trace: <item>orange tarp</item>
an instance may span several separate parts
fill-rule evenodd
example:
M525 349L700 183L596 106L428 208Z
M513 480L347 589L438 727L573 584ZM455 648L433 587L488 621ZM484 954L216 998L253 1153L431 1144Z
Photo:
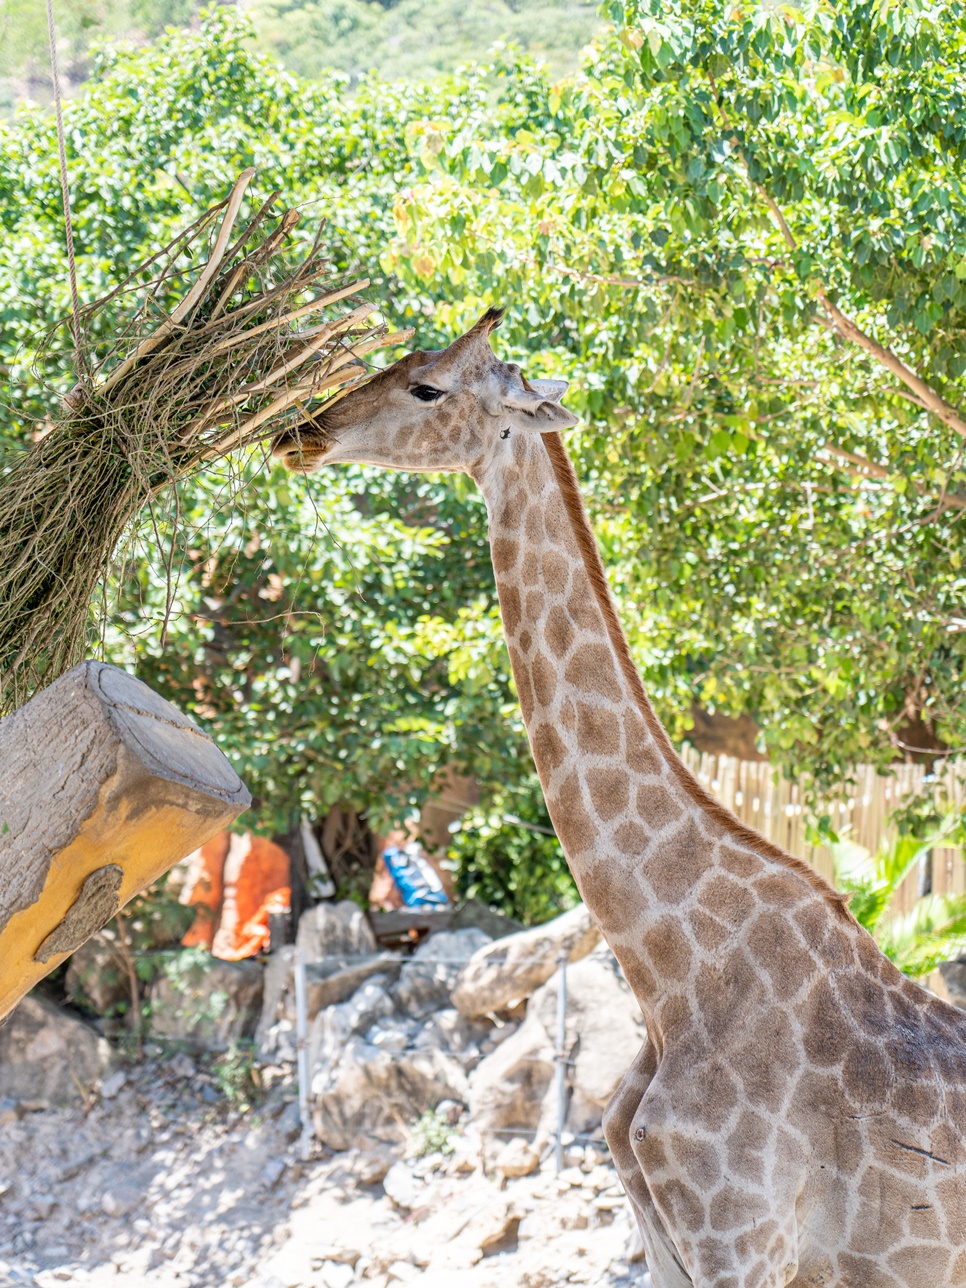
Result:
M185 945L205 945L222 960L241 960L269 947L269 918L271 913L288 911L291 900L289 855L271 841L247 832L242 835L222 832L191 856L189 876L181 896L183 903L197 906L196 920L182 941Z

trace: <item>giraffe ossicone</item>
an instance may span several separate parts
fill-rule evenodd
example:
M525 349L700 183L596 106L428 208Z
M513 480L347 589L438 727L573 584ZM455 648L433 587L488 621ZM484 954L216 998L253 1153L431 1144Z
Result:
M619 623L569 458L557 432L577 422L559 403L566 382L528 380L516 365L499 362L489 341L502 313L494 309L442 352L410 354L334 405L317 423L279 436L273 452L296 471L349 461L411 471L468 473L484 492L501 611L520 704L549 810L578 887L613 949L644 1014L649 1038L604 1115L608 1142L639 1223L655 1288L768 1288L792 1284L817 1288L931 1288L966 1285L966 1016L904 978L851 916L844 900L819 874L742 824L703 790L676 755L644 692Z

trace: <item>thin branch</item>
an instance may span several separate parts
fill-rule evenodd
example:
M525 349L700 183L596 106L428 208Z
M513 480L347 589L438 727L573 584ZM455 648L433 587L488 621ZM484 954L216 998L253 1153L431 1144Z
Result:
M557 264L549 264L548 268L572 279L606 285L614 285L624 289L637 290L656 285L669 284L679 284L690 287L699 286L697 282L674 275L656 275L650 278L642 279L611 275L603 275L574 269Z
M895 475L886 467L832 443L826 442L823 446L823 450L849 463L854 467L850 472L861 478L869 477L886 480L892 479ZM937 517L947 509L966 509L966 497L956 493L949 493L944 491L938 499L936 513L931 517ZM926 496L928 490L914 480L908 480L919 495Z
M900 359L898 355L866 333L854 320L845 314L829 299L824 282L819 282L817 295L835 330L845 339L862 348L880 364L893 373L915 396L923 406L966 440L966 422L955 407L950 404ZM794 253L797 249L797 243L779 206L763 186L752 179L749 163L737 138L733 136L731 141L735 148L735 154L745 170L750 185L768 207L786 245ZM709 73L712 93L723 122L728 124L713 76Z

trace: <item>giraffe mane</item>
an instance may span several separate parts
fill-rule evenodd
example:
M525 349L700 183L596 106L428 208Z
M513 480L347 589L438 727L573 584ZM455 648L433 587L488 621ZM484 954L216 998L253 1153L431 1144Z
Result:
M676 753L664 728L654 710L632 657L626 637L619 620L596 540L587 515L574 467L558 432L542 435L585 568L604 619L608 635L622 672L650 732L663 752L676 778L689 797L736 839L763 857L780 863L796 873L846 919L854 923L854 918L847 906L849 896L840 892L810 864L784 850L741 821L702 786Z

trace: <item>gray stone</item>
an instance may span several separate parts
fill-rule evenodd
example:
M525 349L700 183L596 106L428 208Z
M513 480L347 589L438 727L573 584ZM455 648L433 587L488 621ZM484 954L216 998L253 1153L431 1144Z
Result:
M125 1070L119 1069L103 1080L100 1089L100 1094L102 1098L107 1100L114 1099L124 1087L127 1082L127 1074Z
M521 932L527 928L523 924L491 908L480 900L473 898L464 901L454 913L449 924L451 930L474 927L482 930L493 940Z
M405 1143L410 1125L422 1114L446 1098L466 1104L468 1092L465 1075L457 1062L437 1051L409 1051L393 1055L357 1037L350 1038L336 1060L313 1078L314 1124L317 1137L332 1149L366 1148Z
M302 949L306 962L320 961L331 957L364 956L376 953L379 949L366 915L356 903L346 900L335 903L321 903L303 913L300 919L296 939L296 946Z
M392 994L399 1008L408 1015L421 1017L451 1005L450 998L464 965L491 942L490 937L483 931L473 927L460 930L440 931L430 936L415 952L412 960L403 966Z
M110 931L102 931L77 949L70 958L65 979L65 991L70 999L90 1008L98 1015L113 1013L130 1002L130 990L126 972L119 958Z
M601 1114L647 1037L640 1011L610 949L603 944L590 955L567 969L566 1054L568 1061L569 1100L567 1126L574 1132L593 1133L600 1130ZM553 1078L559 974L534 993L520 1028L477 1066L470 1079L470 1116L481 1131L494 1132L507 1128L534 1133L534 1146L540 1151L552 1133L556 1112Z
M110 1066L111 1054L109 1046L92 1027L64 1011L48 1000L32 994L23 999L0 1030L0 1096L29 1102L34 1105L65 1105L76 1101L101 1079Z
M528 997L555 973L559 956L565 953L569 962L575 962L590 953L600 939L600 930L584 904L578 906L548 923L496 941L478 951L464 969L452 994L452 1004L469 1018L499 1012Z
M256 1031L255 1042L259 1060L266 1062L281 1059L294 1059L296 1013L294 975L295 946L289 946L272 955L266 973L265 994L261 1017ZM355 957L343 956L306 964L306 1011L309 1022L323 1009L346 1000L369 978L378 974L393 978L399 973L399 963L391 953L381 953Z
M253 1035L259 1014L263 988L263 967L253 960L231 962L210 958L194 957L181 966L177 957L166 974L152 984L150 992L152 1036L187 1043L197 1049L219 1051Z
M466 1071L474 1067L481 1057L481 1043L488 1037L489 1025L468 1021L454 1008L448 1007L432 1014L415 1036L413 1043L415 1049L437 1049L455 1057Z
M384 977L378 976L369 980L348 1000L321 1011L311 1025L309 1036L309 1066L313 1076L313 1086L316 1075L323 1074L337 1060L349 1038L366 1032L379 1021L395 1015L393 1002L384 986L387 982Z
M939 970L950 996L951 1003L966 1010L966 960L953 960L955 961L940 963Z

